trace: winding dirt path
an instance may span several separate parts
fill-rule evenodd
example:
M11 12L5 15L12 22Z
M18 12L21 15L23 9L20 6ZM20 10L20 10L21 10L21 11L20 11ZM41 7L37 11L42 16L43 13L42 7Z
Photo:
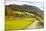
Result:
M35 29L36 25L37 27L38 21L36 19L35 22L31 24L26 28L29 29Z

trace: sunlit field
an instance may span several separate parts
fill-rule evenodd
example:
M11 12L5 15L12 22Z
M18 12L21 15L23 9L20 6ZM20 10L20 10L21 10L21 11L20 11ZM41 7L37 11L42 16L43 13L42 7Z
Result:
M14 17L10 16L12 17L10 19L7 15L6 17L6 19L5 28L6 26L5 30L20 30L29 29L27 27L33 23L34 21L35 23L35 19L33 18L28 17L30 18L24 18ZM36 27L37 29L42 28L42 26L38 26L38 24ZM38 21L43 23L43 21L42 20Z
M25 29L28 25L33 23L33 18L18 18L16 17L15 19L9 18L10 19L6 18L6 30L14 30ZM6 17L8 17L7 15Z

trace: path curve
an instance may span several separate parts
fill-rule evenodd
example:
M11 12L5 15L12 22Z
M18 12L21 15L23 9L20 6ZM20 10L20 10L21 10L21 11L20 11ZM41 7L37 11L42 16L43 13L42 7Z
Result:
M35 22L31 24L26 28L29 29L35 29L36 25L37 27L38 21L36 19Z

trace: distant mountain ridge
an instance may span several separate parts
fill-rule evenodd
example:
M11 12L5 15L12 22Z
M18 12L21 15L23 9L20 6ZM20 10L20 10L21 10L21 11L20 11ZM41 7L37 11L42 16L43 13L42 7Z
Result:
M6 8L8 6L15 10L16 10L16 8L21 10L18 11L30 12L37 13L35 14L40 15L43 19L44 15L44 11L43 11L38 8L34 6L24 5L18 5L12 4L14 5L6 5Z

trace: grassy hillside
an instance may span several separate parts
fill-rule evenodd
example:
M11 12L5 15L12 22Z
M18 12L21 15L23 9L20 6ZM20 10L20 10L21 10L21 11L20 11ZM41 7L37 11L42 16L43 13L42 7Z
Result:
M44 23L44 21L43 17L41 17L38 15L36 15L37 13L30 11L29 13L27 9L27 11L25 10L24 9L21 5L21 8L20 6L16 6L14 9L13 6L5 6L5 30L22 30L27 29L27 27L28 25L33 23L33 21L34 23L36 19L39 23L40 21L40 25L36 26L36 28L43 28L43 24L41 27L41 23ZM31 8L30 7L30 9L31 9Z

